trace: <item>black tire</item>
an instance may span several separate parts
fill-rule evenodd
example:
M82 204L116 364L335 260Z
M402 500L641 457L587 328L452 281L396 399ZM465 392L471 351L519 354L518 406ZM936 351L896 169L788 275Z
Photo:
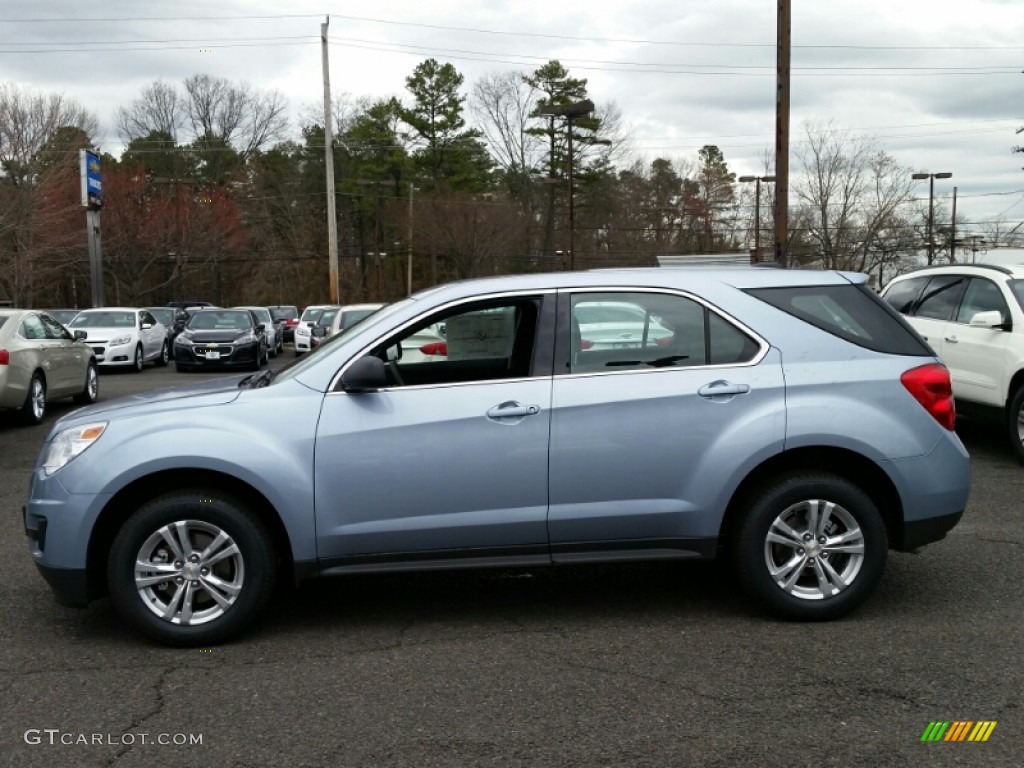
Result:
M86 375L86 381L82 392L74 396L74 402L79 404L88 405L96 402L98 398L99 382L97 367L93 361L88 364Z
M763 486L751 496L738 528L733 549L734 565L741 587L756 602L779 618L801 621L831 620L847 614L863 602L878 584L887 558L888 544L885 525L875 503L859 487L840 477L825 472L807 471L785 475ZM859 542L861 554L840 551L838 539L847 534L855 545ZM818 521L817 536L806 539L815 509ZM788 524L794 538L782 528L772 529L778 520ZM796 576L788 588L778 581ZM834 504L825 518L822 504ZM771 530L774 540L788 543L771 543L767 540ZM771 571L774 566L780 571L775 577ZM819 575L826 578L824 588Z
M47 405L45 379L41 373L35 372L31 378L25 400L18 412L19 421L24 425L33 426L41 424L45 417Z
M162 345L160 354L155 361L155 365L159 367L164 367L168 365L169 359L169 346L165 339Z
M116 535L109 553L107 575L112 601L122 618L140 632L165 645L181 647L205 646L222 642L245 630L263 609L273 592L276 575L276 557L270 535L260 519L241 502L216 490L196 488L167 494L149 501L129 517ZM137 586L136 580L137 561L155 563L150 573L158 573L157 566L166 563L178 567L180 583L170 576L166 582ZM210 554L222 552L232 543L238 552L204 567L199 555L217 536L220 531L229 539ZM195 596L190 605L202 623L182 624L182 611L175 611L176 623L157 614L169 606L184 606L184 595L191 593ZM217 581L209 581L211 568L220 584L234 583L237 593L226 607L211 597L211 589L218 590ZM166 526L172 526L180 554L170 547L159 533ZM183 543L187 540L197 561L191 563ZM231 597L231 589L219 590L223 601Z
M1024 386L1020 386L1014 393L1007 412L1007 430L1015 456L1020 462L1024 464Z
M144 360L143 348L141 344L138 344L135 350L132 371L138 373L143 370Z

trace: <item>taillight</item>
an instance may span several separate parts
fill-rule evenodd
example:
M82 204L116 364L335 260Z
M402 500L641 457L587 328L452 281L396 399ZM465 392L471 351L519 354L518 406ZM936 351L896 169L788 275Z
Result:
M0 349L0 365L8 365L10 361L10 352L5 349Z
M425 344L420 347L419 350L422 354L430 356L436 355L441 356L447 356L447 346L446 342L443 341L439 342L434 342Z
M589 349L593 347L593 341L588 339L580 339L580 349L583 350Z
M671 345L674 339L673 335L661 337L656 339L656 345L662 347Z
M908 370L901 377L901 382L917 401L947 430L953 430L955 425L955 409L949 372L943 364L933 363Z

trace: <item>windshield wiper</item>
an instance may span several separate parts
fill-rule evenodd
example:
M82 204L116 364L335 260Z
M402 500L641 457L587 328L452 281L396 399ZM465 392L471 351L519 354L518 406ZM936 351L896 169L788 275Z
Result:
M257 388L265 386L271 382L277 371L271 369L267 369L257 374L251 374L245 377L238 382L238 387Z

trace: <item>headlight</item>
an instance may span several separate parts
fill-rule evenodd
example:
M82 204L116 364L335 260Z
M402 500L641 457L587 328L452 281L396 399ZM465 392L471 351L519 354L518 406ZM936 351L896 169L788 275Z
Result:
M110 346L115 346L124 345L130 343L131 339L131 335L123 335L113 339L109 342Z
M305 326L298 326L295 330L295 334L299 335L306 336L310 335L310 329Z
M247 344L256 342L257 338L255 334L250 333L236 339L235 342L237 344Z
M191 345L192 342L190 337L183 333L178 335L175 339L175 343L183 345Z
M100 422L80 427L66 429L57 434L48 446L42 466L47 476L52 475L94 443L104 432L108 422Z

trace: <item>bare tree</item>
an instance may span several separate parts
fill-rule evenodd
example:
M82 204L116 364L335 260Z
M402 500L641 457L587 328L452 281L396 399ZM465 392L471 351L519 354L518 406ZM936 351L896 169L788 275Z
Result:
M911 172L877 147L873 139L853 134L832 124L809 123L805 126L807 141L796 154L802 178L794 185L794 190L804 209L801 219L807 229L801 234L810 251L803 264L818 263L824 268L869 271L882 262L891 261L908 248L912 250L915 245L904 237L894 237L894 233L908 232L912 229L899 213L900 206L912 200Z
M184 82L186 97L185 110L194 138L201 141L213 139L231 146L244 158L270 143L284 138L287 129L286 100L280 92L255 90L247 83L236 85L225 79L203 74L189 77Z
M545 150L542 138L527 131L535 104L537 89L525 82L522 74L516 71L485 75L473 85L470 103L470 109L498 165L512 178L528 174L538 166Z
M116 121L120 133L126 141L136 140L156 133L164 133L177 142L185 119L185 103L179 91L173 86L161 81L157 81L144 89L140 97L127 107L119 107L116 114Z
M423 201L417 215L416 234L417 249L440 255L447 267L448 278L461 279L484 275L501 273L507 269L506 261L510 251L519 252L524 235L523 218L518 206L485 197L448 194L434 194Z

